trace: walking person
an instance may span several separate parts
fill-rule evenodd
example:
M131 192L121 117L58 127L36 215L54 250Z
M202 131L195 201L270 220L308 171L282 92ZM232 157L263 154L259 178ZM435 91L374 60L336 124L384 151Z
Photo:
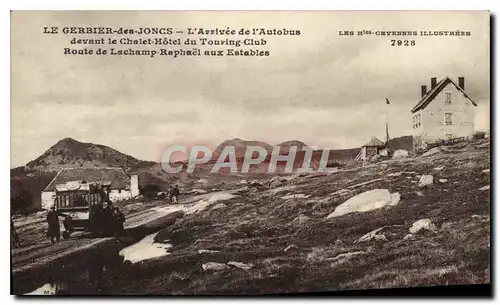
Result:
M179 185L175 185L175 186L172 191L171 195L172 201L172 203L177 203L178 201L178 197L180 193L178 186Z
M47 215L48 230L47 235L49 239L50 237L51 243L58 242L59 242L60 238L60 229L59 216L66 217L66 215L60 212L55 210L55 206L52 206L49 211Z

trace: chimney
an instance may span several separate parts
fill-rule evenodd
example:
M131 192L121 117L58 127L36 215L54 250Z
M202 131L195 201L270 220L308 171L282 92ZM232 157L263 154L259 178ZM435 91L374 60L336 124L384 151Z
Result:
M458 84L461 89L465 91L465 78L463 77L459 77L458 80Z
M425 97L424 96L427 92L427 87L426 85L422 85L421 88L421 97Z
M435 87L437 83L437 79L436 77L432 77L431 80L431 90Z
M138 196L139 194L139 187L138 178L138 174L134 173L131 173L130 176L130 186L131 196L134 197Z

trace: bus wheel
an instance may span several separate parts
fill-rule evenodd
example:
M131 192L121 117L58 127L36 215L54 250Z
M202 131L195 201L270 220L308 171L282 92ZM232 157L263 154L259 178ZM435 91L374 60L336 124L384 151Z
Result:
M71 232L67 231L63 231L62 236L64 239L68 239L70 236Z

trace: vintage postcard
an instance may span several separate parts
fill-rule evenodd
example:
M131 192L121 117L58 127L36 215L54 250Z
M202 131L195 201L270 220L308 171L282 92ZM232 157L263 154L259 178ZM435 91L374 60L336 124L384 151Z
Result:
M392 288L440 287L449 293L490 292L490 12L482 11L15 11L11 12L11 291L13 295L252 295L386 291Z

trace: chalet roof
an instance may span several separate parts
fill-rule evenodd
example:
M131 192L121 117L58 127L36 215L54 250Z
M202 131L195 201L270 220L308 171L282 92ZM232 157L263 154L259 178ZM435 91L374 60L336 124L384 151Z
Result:
M458 85L447 76L435 85L435 87L425 94L417 104L411 111L413 113L417 111L425 108L447 85L451 83L452 84L456 87L456 89L463 93L466 98L475 106L477 106L477 105Z
M379 138L373 137L372 137L370 141L370 142L366 143L368 144L362 145L366 147L367 146L376 147L374 146L378 147L381 146L385 146L385 143L378 139Z
M85 181L88 183L109 183L111 189L130 189L130 179L123 169L112 167L103 167L85 168L79 167L77 168L64 168L60 170L54 178L47 186L44 190L47 191L54 191L56 188L61 189L62 185L72 181Z

